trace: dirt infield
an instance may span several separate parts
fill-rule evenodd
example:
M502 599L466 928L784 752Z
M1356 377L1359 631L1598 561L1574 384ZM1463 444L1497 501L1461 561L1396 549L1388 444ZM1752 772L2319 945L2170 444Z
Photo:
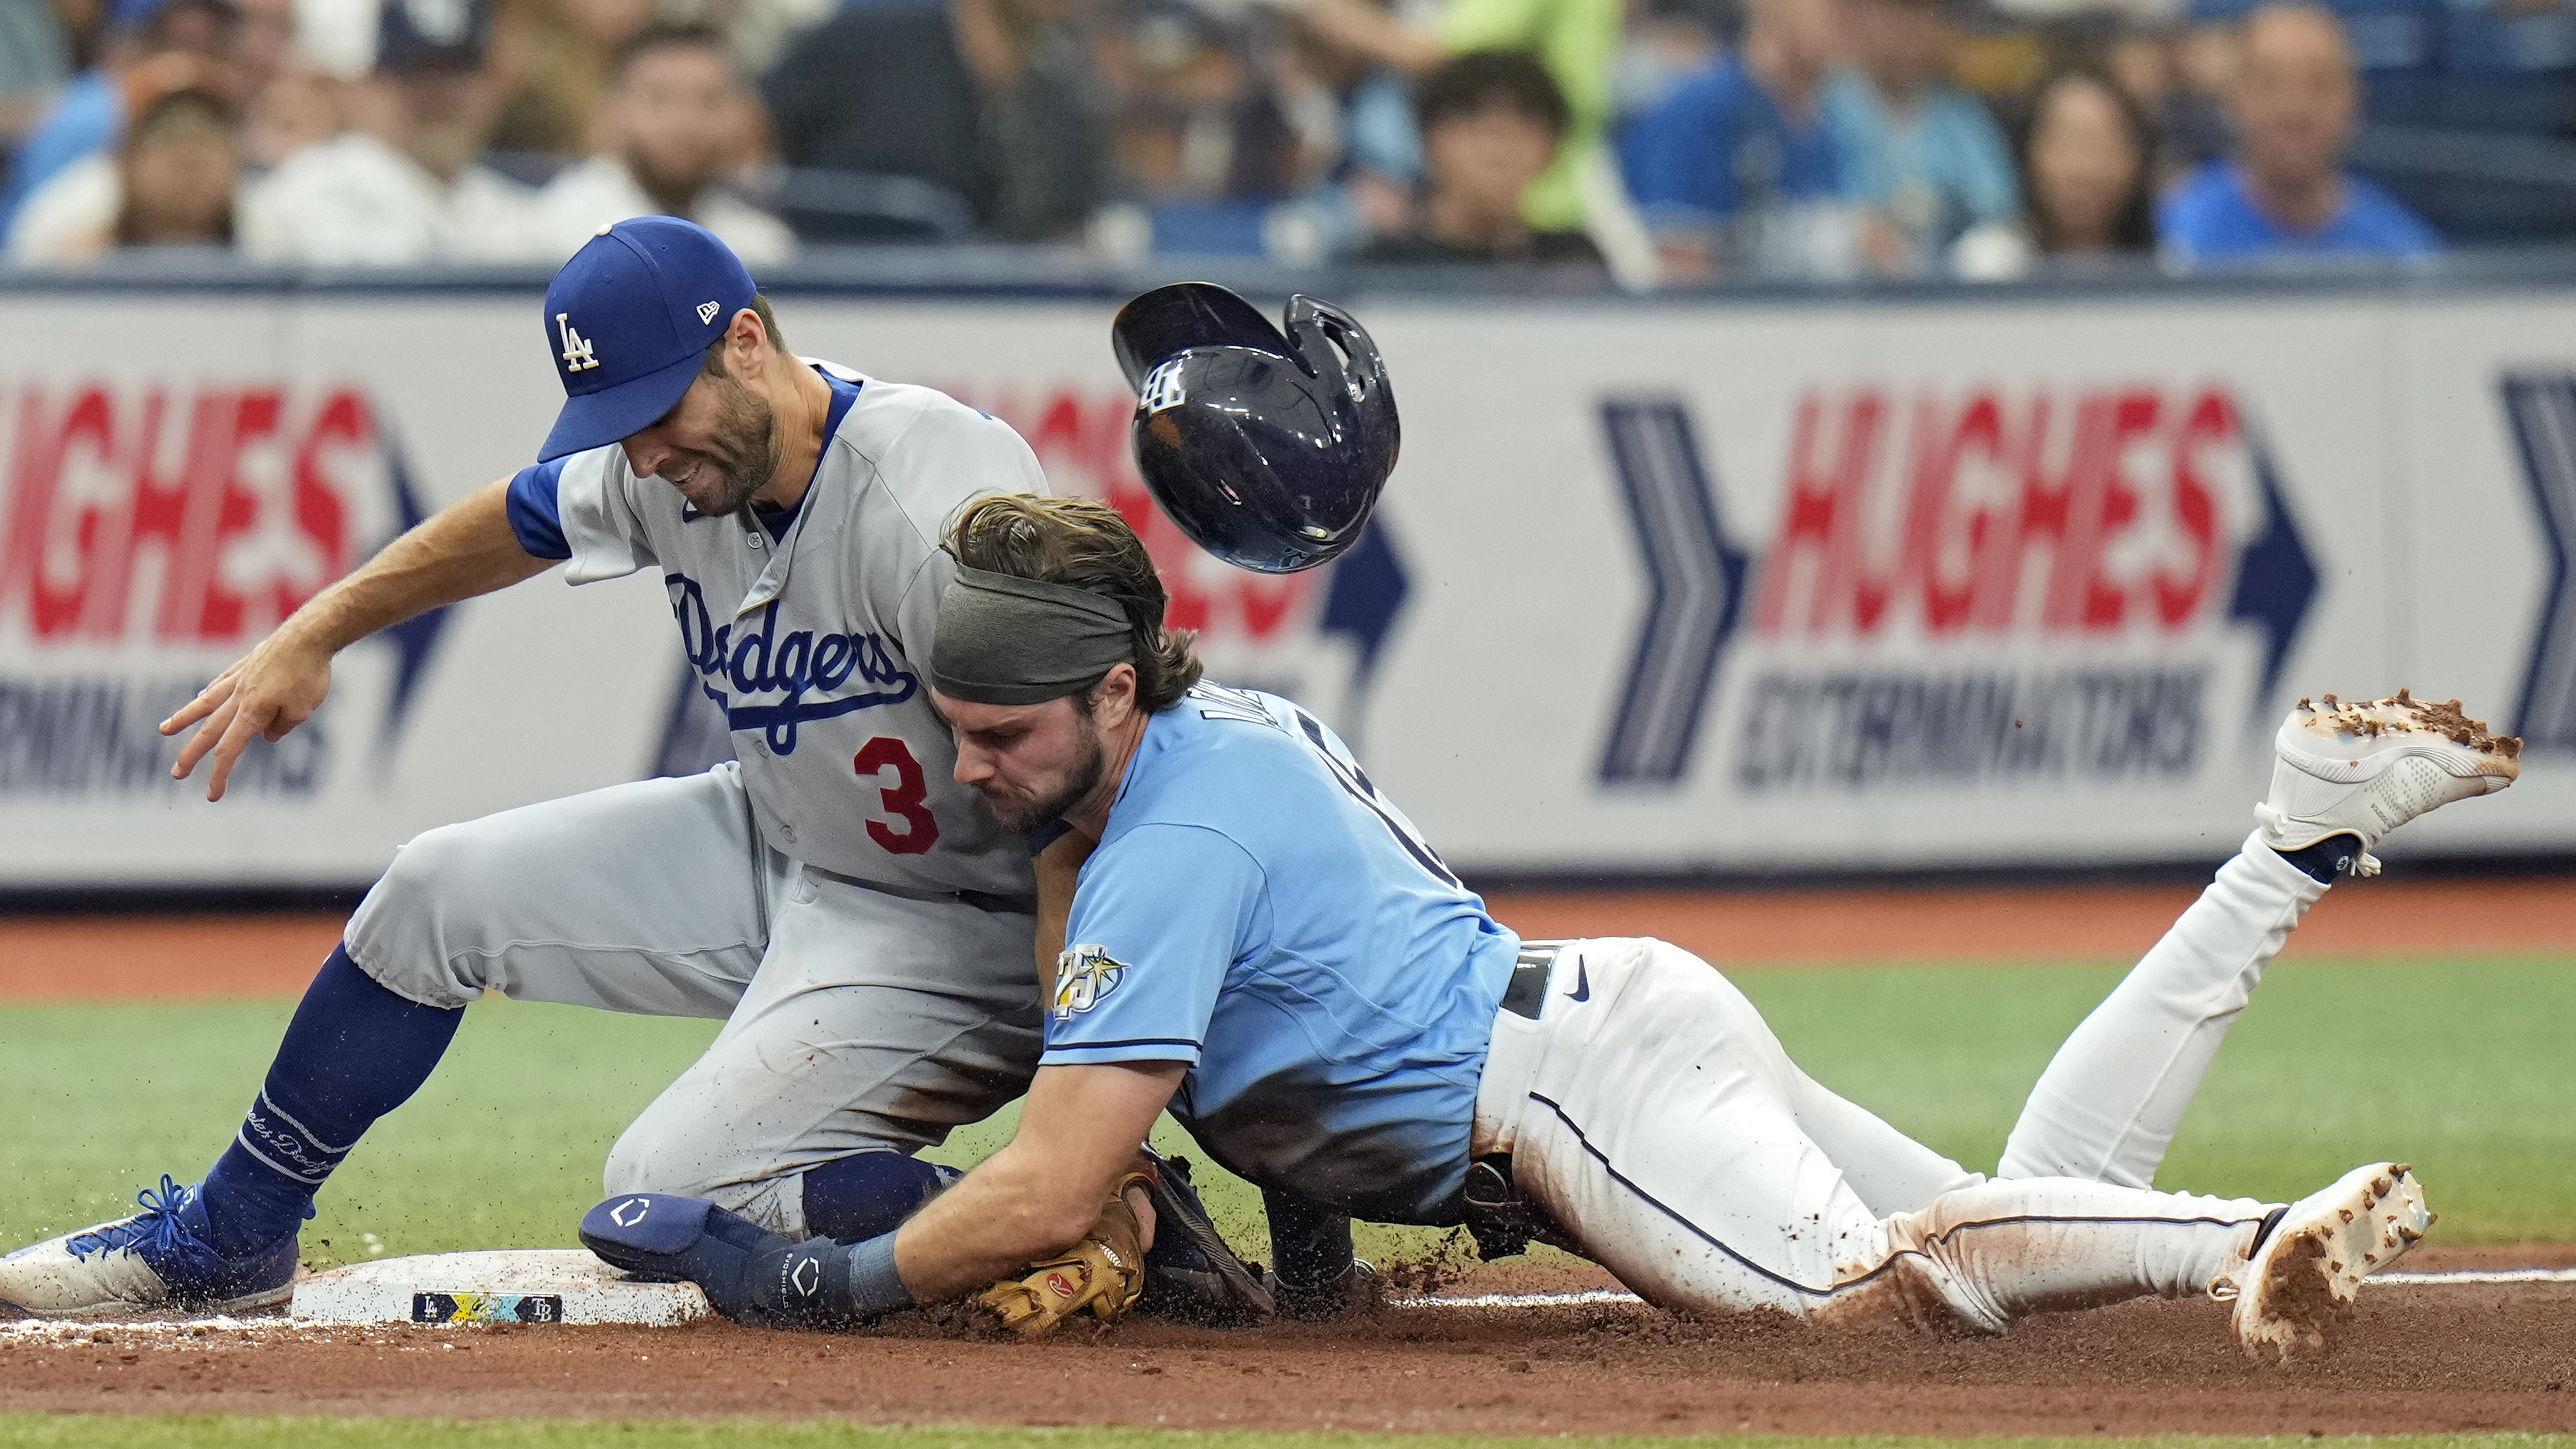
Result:
M2214 1303L2149 1303L2030 1320L2002 1339L1938 1338L1899 1330L1823 1332L1769 1317L1691 1325L1635 1305L1387 1310L1364 1322L1229 1333L1141 1322L1034 1346L943 1337L785 1335L714 1323L674 1331L566 1328L249 1330L102 1329L0 1334L0 1411L223 1412L579 1418L837 1417L879 1422L1548 1433L2317 1434L2576 1430L2576 1286L2372 1287L2353 1338L2326 1363L2281 1371L2242 1360Z
M2123 961L2143 953L2197 894L2191 887L2140 887L1802 890L1514 892L1491 897L1496 916L1530 938L1644 933L1669 939L1731 970L1840 963ZM0 917L0 1001L199 999L298 995L340 935L343 917L308 913L171 917ZM2292 936L2286 959L2576 953L2576 890L2560 880L2452 881L2347 883Z
M1498 917L1527 938L1643 933L1672 941L1720 965L1785 966L1865 962L2017 963L2133 960L2147 950L2198 895L2198 887L1957 887L1832 890L1533 892L1498 895L1491 901ZM2576 889L2563 879L2356 881L2338 886L2295 931L2282 959L2449 957L2488 954L2576 954Z

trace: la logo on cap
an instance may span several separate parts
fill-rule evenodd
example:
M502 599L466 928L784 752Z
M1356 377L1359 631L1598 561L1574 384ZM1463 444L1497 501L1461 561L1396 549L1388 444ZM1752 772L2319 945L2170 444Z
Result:
M580 335L570 322L568 313L556 313L556 320L559 326L563 349L561 356L567 372L578 372L595 368L599 365L592 342Z

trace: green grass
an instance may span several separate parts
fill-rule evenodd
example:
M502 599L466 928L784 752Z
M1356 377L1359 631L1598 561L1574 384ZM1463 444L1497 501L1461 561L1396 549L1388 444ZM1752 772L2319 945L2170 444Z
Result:
M2349 964L2306 963L2275 966L2230 1035L2166 1159L2157 1183L2171 1189L2290 1201L2367 1160L2389 1156L2413 1162L2441 1219L2434 1242L2576 1242L2576 1057L2567 1044L2576 1015L2576 959ZM1819 1080L1974 1169L1991 1170L2022 1100L2060 1041L2118 979L2118 969L1945 968L1744 975L1738 979L1798 1061Z
M755 1441L766 1449L1192 1449L1527 1449L1569 1443L1569 1436L1542 1438L1431 1434L1424 1435L1180 1431L1118 1428L994 1428L959 1426L886 1426L839 1423L363 1419L0 1415L0 1444L33 1449L255 1449L286 1442L366 1449L569 1449L573 1446L615 1446L619 1449L714 1449ZM2576 1435L2464 1434L2300 1439L2300 1445L2341 1449L2576 1449ZM1855 1436L1799 1438L1798 1449L2076 1449L2102 1440ZM1727 1449L1731 1446L1780 1446L1784 1440L1743 1437L1656 1438L1603 1436L1570 1439L1586 1449ZM2165 1436L2122 1439L2123 1449L2274 1449L2277 1439Z
M2293 1197L2376 1155L2412 1159L2442 1215L2437 1242L2576 1241L2576 1081L2564 1035L2576 1015L2576 960L2279 966L2239 1024L2166 1162L2165 1186L2278 1199ZM304 1241L316 1263L354 1261L376 1245L389 1254L570 1243L577 1216L599 1196L598 1169L618 1131L712 1037L713 1023L641 1019L515 1002L474 1007L449 1057L420 1097L381 1126L327 1189ZM0 1007L0 1248L117 1215L159 1172L195 1177L230 1135L269 1058L290 1007L283 1004ZM2118 977L2110 968L1852 969L1748 974L1739 978L1797 1059L1821 1080L1972 1167L1991 1168L2020 1101L2059 1040ZM1214 1182L1209 1196L1224 1228L1247 1250L1262 1243L1255 1196L1240 1183ZM969 1164L1008 1136L1007 1111L933 1155ZM1364 1228L1363 1251L1382 1257L1420 1249L1429 1234ZM1188 1144L1167 1122L1158 1139L1186 1153Z

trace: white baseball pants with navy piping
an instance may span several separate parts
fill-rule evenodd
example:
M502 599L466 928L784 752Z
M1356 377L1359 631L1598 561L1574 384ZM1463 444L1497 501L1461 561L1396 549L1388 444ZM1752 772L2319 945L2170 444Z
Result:
M2145 1296L2192 1297L2242 1262L2271 1203L2152 1191L2146 1186L2220 1040L2299 917L2326 889L2250 838L2245 849L2057 1054L2026 1107L1996 1181L1969 1171L1807 1078L1742 994L1708 963L1666 942L1628 937L1572 941L1560 952L1539 1019L1501 1013L1479 1093L1474 1152L1510 1152L1516 1182L1603 1265L1648 1301L1683 1312L1767 1307L1816 1318L1895 1316L1998 1333L2015 1317Z

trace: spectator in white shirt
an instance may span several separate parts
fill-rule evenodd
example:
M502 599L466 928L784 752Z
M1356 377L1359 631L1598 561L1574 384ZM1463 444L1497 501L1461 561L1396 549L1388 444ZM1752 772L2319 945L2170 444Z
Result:
M332 266L397 266L435 263L535 261L545 256L534 227L534 192L477 163L503 99L499 82L487 64L491 15L483 0L387 0L382 12L375 72L353 88L351 132L294 153L242 196L237 228L243 249L255 259Z
M758 124L754 102L717 31L697 25L667 25L647 29L621 51L612 68L601 128L605 150L558 175L538 198L539 225L553 259L567 258L602 228L619 221L656 214L685 218L706 227L753 268L785 260L795 248L794 236L779 220L730 192L723 179L743 162Z

